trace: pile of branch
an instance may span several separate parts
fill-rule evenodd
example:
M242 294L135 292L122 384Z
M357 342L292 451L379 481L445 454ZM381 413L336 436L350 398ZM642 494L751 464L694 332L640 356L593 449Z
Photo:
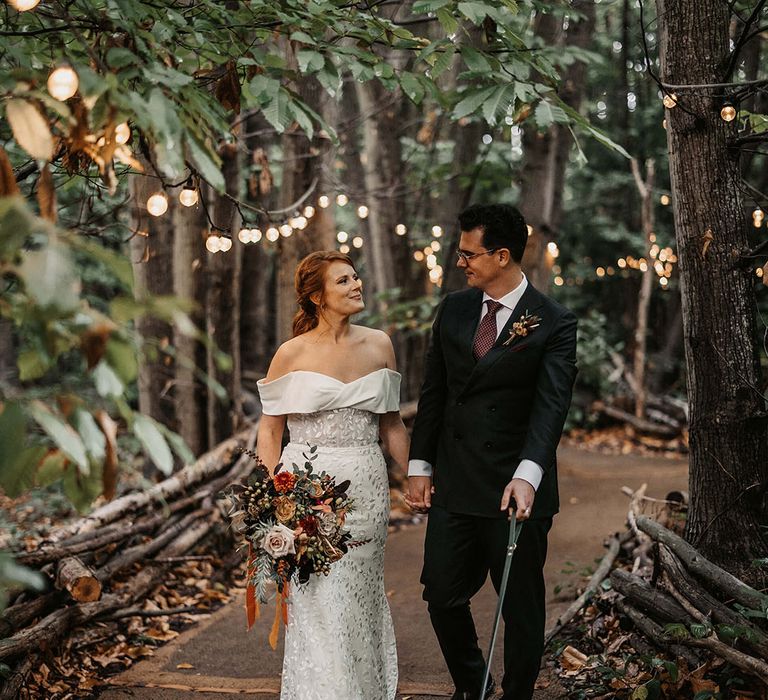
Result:
M631 498L626 531L610 538L606 554L581 595L546 634L548 643L557 635L570 641L558 654L560 680L585 690L585 697L607 698L644 697L633 692L651 680L657 685L654 691L660 697L691 697L704 690L716 692L719 687L712 675L716 669L729 668L744 680L751 693L735 697L765 697L768 692L768 597L707 559L678 534L687 501L686 493L672 492L663 501L647 497L645 483L638 490L622 489ZM639 655L668 661L676 670L668 674L662 665L644 668L635 660ZM650 505L658 512L655 519L640 514Z
M0 663L11 667L13 672L0 690L0 700L17 697L27 675L43 652L53 651L74 628L136 606L161 582L171 566L207 537L225 528L217 498L222 489L248 475L255 465L253 460L237 452L237 448L254 448L256 429L251 427L221 444L175 474L145 491L129 494L106 504L84 517L57 529L34 551L17 553L18 563L40 570L50 581L49 591L35 597L22 592L0 616Z
M768 595L756 590L708 560L682 538L650 518L637 517L637 528L649 538L655 554L653 584L641 576L616 568L611 574L612 587L623 596L618 602L619 608L649 640L659 647L682 656L693 663L701 660L701 649L712 653L768 686L768 634L750 619L722 601L727 600L763 615L768 608Z

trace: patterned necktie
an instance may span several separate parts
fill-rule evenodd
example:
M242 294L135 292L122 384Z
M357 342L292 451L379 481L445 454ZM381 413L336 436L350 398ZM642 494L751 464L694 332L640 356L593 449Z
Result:
M493 346L497 338L496 313L503 305L499 302L491 300L485 300L489 310L483 317L478 327L473 345L473 353L476 360L482 358Z

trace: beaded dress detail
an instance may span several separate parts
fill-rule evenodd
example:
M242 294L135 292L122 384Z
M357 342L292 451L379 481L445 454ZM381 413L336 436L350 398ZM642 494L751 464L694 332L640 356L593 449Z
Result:
M306 585L291 587L280 700L394 700L397 686L397 660L394 631L384 586L384 551L389 514L389 489L386 465L378 443L380 414L399 410L400 374L384 367L347 384L322 373L295 370L271 382L259 381L258 386L265 415L286 415L291 438L280 459L289 469L294 463L303 467L308 446L318 446L313 468L333 474L338 482L349 479L351 483L348 493L354 501L354 510L347 515L346 524L354 540L368 540L367 544L351 549L342 559L332 565L329 576L312 576Z

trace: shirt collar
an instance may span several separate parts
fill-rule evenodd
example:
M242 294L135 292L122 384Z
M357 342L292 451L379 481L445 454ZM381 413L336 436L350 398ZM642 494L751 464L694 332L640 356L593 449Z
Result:
M519 285L514 289L498 299L494 299L484 291L483 296L483 304L488 300L497 301L510 310L513 310L521 298L528 286L528 282L524 273L522 273L522 279Z

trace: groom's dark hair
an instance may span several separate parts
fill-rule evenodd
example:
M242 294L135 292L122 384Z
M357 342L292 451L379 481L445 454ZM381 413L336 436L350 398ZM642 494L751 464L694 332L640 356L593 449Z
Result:
M462 211L458 217L461 231L469 231L479 228L483 231L483 246L488 249L497 248L504 248L508 249L513 260L519 263L522 259L528 237L526 222L517 208L506 204L474 204Z

